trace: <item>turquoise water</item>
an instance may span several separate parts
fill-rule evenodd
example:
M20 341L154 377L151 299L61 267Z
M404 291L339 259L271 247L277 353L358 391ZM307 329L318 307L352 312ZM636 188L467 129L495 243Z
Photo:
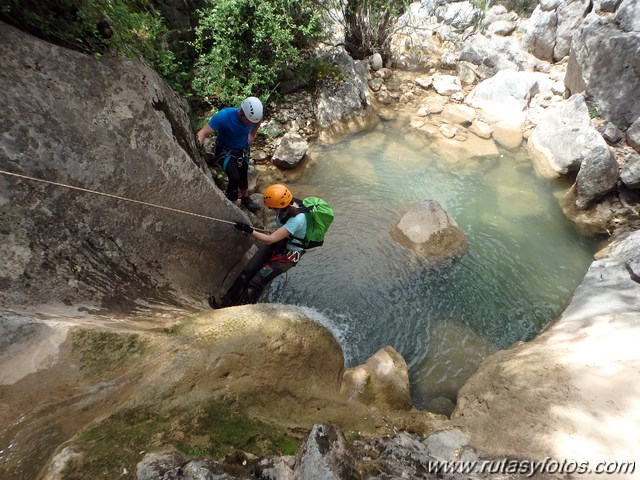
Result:
M321 313L343 347L347 367L355 366L388 344L401 353L408 364L413 400L417 407L450 414L458 390L485 356L521 340L530 340L548 323L560 314L591 263L596 241L579 235L561 212L550 181L538 178L525 152L506 153L498 159L450 167L439 161L425 142L392 125L382 124L373 130L355 134L331 145L314 145L310 153L311 165L297 181L288 183L296 196L321 196L333 206L336 217L323 247L309 251L287 277L277 278L263 300L308 306ZM471 248L464 256L435 270L417 254L394 243L389 231L413 203L427 199L436 200L465 232Z

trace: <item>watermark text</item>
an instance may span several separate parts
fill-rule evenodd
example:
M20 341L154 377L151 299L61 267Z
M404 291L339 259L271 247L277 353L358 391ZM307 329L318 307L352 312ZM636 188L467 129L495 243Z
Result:
M518 474L530 477L540 474L595 474L599 475L624 474L634 474L636 465L634 461L604 461L594 462L567 460L555 460L548 457L542 460L516 460L508 459L468 461L431 461L428 465L428 473L491 474Z

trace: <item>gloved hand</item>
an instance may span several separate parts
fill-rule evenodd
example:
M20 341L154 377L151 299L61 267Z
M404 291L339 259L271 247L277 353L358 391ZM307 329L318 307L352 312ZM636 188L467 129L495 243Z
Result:
M251 226L245 223L241 222L236 222L234 225L236 229L237 229L246 233L251 234L254 230Z

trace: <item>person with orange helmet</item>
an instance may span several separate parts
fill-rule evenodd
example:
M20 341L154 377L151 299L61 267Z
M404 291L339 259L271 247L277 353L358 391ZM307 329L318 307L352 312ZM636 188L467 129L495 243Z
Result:
M274 184L266 188L263 193L264 203L268 208L276 211L276 230L269 234L262 233L255 230L248 224L240 222L235 223L235 228L252 236L263 243L220 301L216 301L213 295L209 297L209 303L212 308L222 308L236 305L256 303L265 288L273 279L297 265L305 250L300 244L305 237L307 226L307 220L298 202L287 187L282 184Z
M249 146L256 134L263 118L263 107L261 101L255 97L248 97L241 104L239 108L225 108L216 113L197 134L198 141L202 146L206 138L217 131L217 135L214 151L214 158L229 178L226 195L231 202L235 202L238 198L238 189L241 196L241 205L253 212L257 212L262 208L248 196L248 170L250 155Z

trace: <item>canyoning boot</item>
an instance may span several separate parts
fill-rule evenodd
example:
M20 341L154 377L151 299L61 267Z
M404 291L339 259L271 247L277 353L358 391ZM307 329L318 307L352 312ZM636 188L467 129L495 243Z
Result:
M228 300L223 297L221 300L216 300L215 296L211 295L208 299L209 306L213 309L221 309L233 306Z
M249 197L242 197L241 200L241 206L245 207L246 208L252 212L255 213L259 212L262 208L259 204L254 201Z
M208 297L208 302L211 308L214 309L219 309L224 308L227 306L223 299L219 301L217 301L214 295L212 295Z

